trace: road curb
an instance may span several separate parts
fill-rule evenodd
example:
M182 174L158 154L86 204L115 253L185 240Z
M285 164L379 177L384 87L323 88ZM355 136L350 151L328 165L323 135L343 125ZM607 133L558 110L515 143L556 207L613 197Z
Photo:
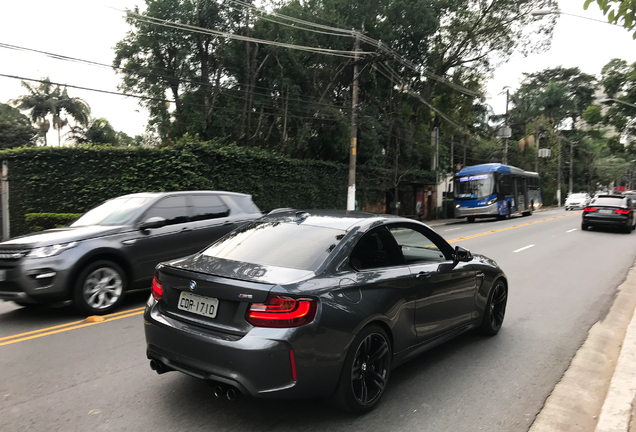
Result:
M629 432L634 400L636 397L636 314L634 314L627 329L614 374L612 378L608 392L600 414L595 432Z
M592 326L585 341L577 351L565 373L550 395L530 428L530 432L541 432L570 431L627 432L627 428L620 429L615 426L621 418L621 424L629 424L631 405L634 395L628 396L630 388L634 386L634 380L619 387L619 399L608 400L610 387L615 375L619 370L616 366L626 340L627 330L630 326L636 327L633 319L636 306L636 267L632 266L623 282L618 286L616 295L607 315ZM615 403L619 407L628 406L627 414L622 407L616 415L605 414L603 421L596 421L605 405ZM633 328L633 336L636 337L636 328ZM636 351L636 338L633 343ZM625 379L617 376L616 380ZM624 365L628 360L622 360ZM616 423L609 423L610 419Z

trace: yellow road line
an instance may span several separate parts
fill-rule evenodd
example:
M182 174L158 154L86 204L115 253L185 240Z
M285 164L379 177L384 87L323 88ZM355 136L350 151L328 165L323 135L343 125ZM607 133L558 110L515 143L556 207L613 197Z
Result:
M531 225L548 221L570 216L580 215L582 212L576 212L574 213L542 219L543 220L537 220L526 223L503 228L484 232L472 235L461 237L454 239L448 241L448 243L454 243L484 236L506 231Z
M89 320L90 316L85 320L77 321L55 326L4 337L0 338L0 346L7 345L37 338L59 333L90 326L143 314L144 307L141 308L133 309L103 316L103 321L98 320L94 321ZM450 240L449 243L454 243L510 230L565 217L581 214L580 212L564 215L533 221L526 223L466 236Z
M110 314L103 316L104 320L92 322L88 321L88 318L85 320L76 321L60 325L44 328L36 330L13 335L0 338L0 346L6 345L20 341L36 338L46 335L58 333L70 330L113 320L130 316L141 314L145 308L143 307Z

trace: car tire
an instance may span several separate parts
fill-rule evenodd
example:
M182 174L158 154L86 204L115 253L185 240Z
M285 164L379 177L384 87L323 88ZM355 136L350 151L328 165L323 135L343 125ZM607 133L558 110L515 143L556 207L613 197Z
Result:
M386 388L389 379L392 356L392 352L390 340L384 329L380 325L373 324L364 328L354 339L345 358L339 382L334 398L336 405L348 412L359 415L367 413L376 407Z
M467 222L470 223L474 223L476 218L474 216L470 216L468 217L467 218Z
M507 287L503 280L499 279L494 284L489 293L487 302L484 311L482 321L480 328L481 333L488 336L493 336L497 334L501 328L505 317L505 313L507 302Z
M123 299L127 282L125 273L120 266L111 261L105 260L101 260L90 263L84 268L75 282L75 286L73 300L74 307L82 314L95 315L101 315L109 313L117 308Z
M587 231L588 229L588 225L586 224L582 224L581 226L581 230L583 231Z

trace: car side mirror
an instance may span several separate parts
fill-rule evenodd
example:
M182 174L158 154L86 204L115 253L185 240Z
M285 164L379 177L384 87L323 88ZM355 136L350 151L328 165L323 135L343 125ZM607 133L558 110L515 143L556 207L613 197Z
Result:
M142 231L150 229L155 229L163 227L167 225L167 222L165 218L160 217L156 216L158 217L152 217L141 223L140 228Z
M456 245L454 257L455 262L468 262L472 260L472 254L467 250L461 247L457 246Z

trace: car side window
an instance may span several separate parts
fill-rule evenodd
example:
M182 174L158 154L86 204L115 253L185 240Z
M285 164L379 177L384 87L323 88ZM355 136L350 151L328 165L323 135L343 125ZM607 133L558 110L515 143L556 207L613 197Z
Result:
M154 217L161 217L166 219L168 225L184 223L188 221L188 213L186 195L183 196L169 197L160 201L151 207L144 216L144 220Z
M385 227L380 227L370 231L361 238L353 250L350 257L350 263L355 269L360 270L397 266L405 264L403 258L389 233Z
M221 218L229 216L230 210L227 206L218 196L208 195L192 195L191 197L193 208L193 215L192 220L195 221L205 220Z
M441 262L446 260L444 253L438 248L432 240L422 233L411 228L401 226L389 227L389 230L395 239L400 248L405 260L407 264L415 264Z

